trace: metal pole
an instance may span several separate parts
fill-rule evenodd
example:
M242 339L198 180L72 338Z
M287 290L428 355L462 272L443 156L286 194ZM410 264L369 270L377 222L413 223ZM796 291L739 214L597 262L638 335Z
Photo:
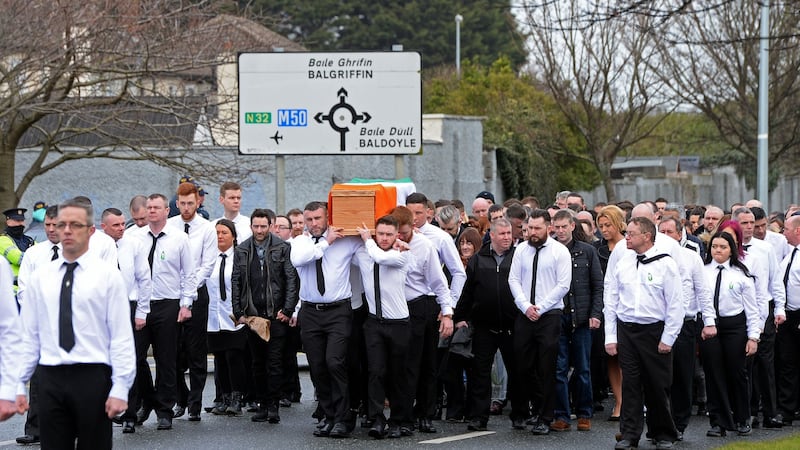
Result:
M285 191L285 156L280 154L276 156L276 214L283 214L286 212Z
M405 177L405 172L404 155L394 155L395 171L395 179L401 179Z
M460 78L460 72L461 74L460 65L460 25L463 20L463 16L458 13L455 17L456 27L456 70L458 78Z
M759 84L758 97L758 133L757 172L757 189L756 196L763 204L765 211L769 211L768 168L768 141L769 129L768 110L769 56L769 0L763 0L761 11L760 36Z

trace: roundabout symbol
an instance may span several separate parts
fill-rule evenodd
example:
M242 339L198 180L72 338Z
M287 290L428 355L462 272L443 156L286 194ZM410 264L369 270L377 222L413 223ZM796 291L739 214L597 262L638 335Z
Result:
M365 111L363 114L358 114L354 107L345 101L348 94L346 90L342 87L337 92L340 101L332 106L327 115L322 112L318 112L314 117L317 123L321 123L326 120L333 130L339 133L340 137L340 151L344 152L346 147L345 142L346 133L349 132L349 124L355 125L359 121L366 124L371 119L371 115Z

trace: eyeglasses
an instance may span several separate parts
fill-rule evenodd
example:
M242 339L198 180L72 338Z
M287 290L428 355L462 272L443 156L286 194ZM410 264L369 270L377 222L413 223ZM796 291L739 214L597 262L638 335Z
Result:
M86 224L77 222L72 222L68 223L60 222L55 225L56 229L60 230L64 230L68 227L72 230L78 231L91 226L90 224Z
M277 228L287 230L292 228L290 226L282 225L277 226L279 227Z
M627 238L632 238L643 235L648 234L646 233L641 232L637 233L631 232L627 232L625 236Z

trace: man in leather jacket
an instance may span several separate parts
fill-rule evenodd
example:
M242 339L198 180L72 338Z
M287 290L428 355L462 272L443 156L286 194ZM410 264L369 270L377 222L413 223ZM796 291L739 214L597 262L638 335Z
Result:
M256 316L270 320L270 341L266 342L253 331L248 336L252 358L252 372L259 402L259 411L250 419L257 422L279 423L279 409L280 391L283 381L282 361L286 347L289 323L298 301L299 287L298 275L290 259L291 246L270 232L276 214L266 209L255 209L251 216L251 228L253 235L235 248L231 286L233 314L238 322L244 323L247 316Z

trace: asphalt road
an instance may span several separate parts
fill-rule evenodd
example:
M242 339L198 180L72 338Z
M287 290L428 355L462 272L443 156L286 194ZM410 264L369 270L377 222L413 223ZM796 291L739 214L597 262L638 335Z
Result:
M434 422L440 431L435 434L420 434L395 440L376 441L368 437L366 429L357 428L352 437L347 439L316 438L312 434L315 422L311 417L314 408L313 391L307 371L301 371L303 395L300 403L288 408L281 408L281 424L251 423L248 412L241 418L219 417L203 413L201 422L188 422L185 416L174 420L173 431L157 431L154 415L133 434L123 435L119 426L114 427L114 447L121 449L160 449L253 448L308 449L367 448L408 448L417 447L473 449L521 448L556 449L612 449L615 443L614 436L618 424L607 421L610 409L596 414L591 432L574 431L551 434L547 436L534 436L529 431L512 430L506 416L491 416L489 431L482 434L468 432L465 424L452 424L440 421ZM766 440L800 432L800 428L777 430L755 429L749 437L729 436L725 438L709 438L704 435L708 427L707 418L694 416L685 435L685 440L676 444L677 449L702 449L715 448L730 442ZM23 448L13 440L23 432L24 417L17 416L0 424L0 448ZM205 391L206 405L213 400L213 377L209 377ZM640 448L656 448L648 443L642 442ZM445 442L437 443L436 439L444 439Z

